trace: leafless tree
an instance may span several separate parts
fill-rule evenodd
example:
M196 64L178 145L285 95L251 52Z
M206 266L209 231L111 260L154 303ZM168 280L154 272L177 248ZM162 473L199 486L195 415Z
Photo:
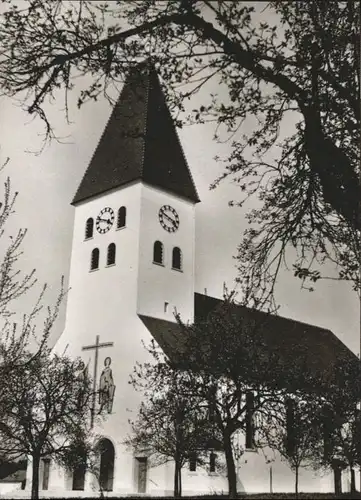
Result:
M0 26L2 50L0 65L0 85L7 96L27 96L23 101L25 109L44 118L49 136L53 133L44 105L63 89L68 112L67 97L79 77L92 75L91 83L80 92L78 105L103 93L109 98L109 87L118 84L136 63L149 56L162 79L168 100L178 124L215 122L215 140L229 138L232 152L224 160L224 168L214 185L229 177L240 187L240 200L232 201L233 205L242 205L249 197L258 198L257 207L249 212L250 229L245 232L237 254L240 281L248 288L250 303L265 304L272 300L279 269L286 264L288 255L294 272L306 287L322 278L349 280L359 291L360 233L360 205L361 195L359 174L360 114L360 41L359 36L360 2L286 2L278 0L266 3L230 2L201 0L106 2L75 1L40 2L31 0L20 6L5 0L5 10ZM183 113L187 100L198 93L201 101L187 118ZM326 262L337 264L338 275L326 274L322 265ZM207 85L213 80L219 84L219 92L209 93ZM247 133L243 124L250 117L253 129Z
M182 494L182 469L189 460L193 460L200 465L204 465L209 457L209 447L214 434L208 418L208 402L199 397L194 386L192 391L192 378L187 371L177 370L153 342L148 349L154 362L147 363L135 366L131 379L132 386L142 394L142 402L136 419L131 422L132 428L132 433L125 442L127 446L138 452L145 453L150 460L151 466L158 466L170 461L174 463L174 496L179 498Z
M84 363L80 360L72 360L66 356L53 354L47 349L43 348L37 357L27 350L22 353L22 369L12 369L2 386L1 396L0 441L0 453L11 461L26 456L32 458L32 479L31 498L38 498L39 488L39 468L41 459L51 459L62 465L67 465L84 451L91 450L93 441L90 426L90 413L93 390L91 381L84 371Z

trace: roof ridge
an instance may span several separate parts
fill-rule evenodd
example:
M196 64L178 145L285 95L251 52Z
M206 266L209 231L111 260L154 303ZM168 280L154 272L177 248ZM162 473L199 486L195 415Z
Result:
M184 150L181 140L180 140L177 128L174 122L166 101L165 95L164 94L162 90L162 93L168 113L169 113L174 125L174 130L176 137L179 148L180 146L181 153L189 175L193 187L197 197L199 198L198 192L193 177L191 170L189 167L188 161L186 156ZM154 71L156 74L157 79L158 77L158 82L161 88L160 79L154 67Z
M288 317L271 313L266 313L268 312L263 311L240 304L235 303L235 306L240 307L242 307L250 311L257 311L257 312L262 314L263 315L268 315L274 318L278 318L295 323L296 323L314 328L331 333L331 334L335 335L335 334L331 329L309 323L298 320ZM216 297L214 297L197 292L193 292L196 294L200 296L223 302L223 300Z
M304 371L305 367L309 372L317 377L321 376L333 377L335 369L341 360L354 363L359 363L359 359L333 332L310 325L315 331L309 330L303 335L298 326L301 322L290 320L279 324L270 322L262 323L260 331L261 335L264 340L263 345L265 354L272 353L276 350L280 356L280 361L284 360L287 366L293 363ZM182 330L177 323L173 323L168 320L146 315L138 315L140 319L163 351L172 361L177 361L183 348L187 343L187 331ZM212 310L213 302L223 302L219 299L195 292L196 299L194 324L201 322L204 314ZM247 319L246 310L252 311L244 306L236 305L241 318ZM237 339L241 331L237 329L230 332ZM277 320L285 318L268 314ZM289 321L293 323L295 329L289 328ZM324 332L331 334L324 337L320 334ZM208 298L210 303L210 308L207 307Z
M116 101L112 108L111 112L105 125L103 129L103 131L100 137L97 142L96 147L95 147L88 163L89 166L97 153L97 149L102 140L104 136L115 109L117 105L118 101ZM74 195L73 200L76 198L81 186L84 179L87 174L88 168L86 168L76 191ZM107 189L105 189L105 190L101 192L107 192ZM123 90L125 83L126 82L124 82L122 90ZM70 204L74 204L74 200L73 202ZM102 193L98 193L96 194L100 194Z
M147 86L145 103L146 109L143 131L144 138L143 143L142 154L141 165L140 170L141 178L143 178L144 168L145 157L146 145L147 141L146 141L148 129L149 107L149 98L151 82L150 77L150 69L149 62L148 60L142 63L145 64L147 73Z
M199 199L198 191L196 187L196 185L194 181L192 172L190 168L189 167L188 161L186 157L182 143L179 137L179 136L176 125L175 126L175 132L179 146L180 146L181 152L185 162L186 167L188 171L189 175L191 181L196 194L198 197Z
M88 199L94 195L104 193L115 187L125 186L130 182L139 179L161 189L185 198L195 203L200 201L190 169L164 94L157 72L148 62L137 66L127 77L118 99L111 112L73 200L72 204Z

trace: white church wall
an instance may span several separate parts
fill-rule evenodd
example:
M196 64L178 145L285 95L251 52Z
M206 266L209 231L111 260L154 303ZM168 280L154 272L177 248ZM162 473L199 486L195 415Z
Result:
M221 494L222 492L227 493L228 490L226 474L222 473L217 472L211 473L206 466L200 467L202 466L197 465L196 471L190 471L187 463L182 472L182 495L189 495L207 493L214 493Z
M109 336L106 340L114 340L114 346L110 348L99 349L99 366L101 367L106 356L111 354L112 360L112 369L115 386L115 393L112 413L106 417L102 425L94 429L95 433L111 440L115 449L114 478L114 490L120 493L129 493L134 491L135 486L132 471L134 464L133 453L125 448L121 443L130 433L129 419L135 419L141 395L135 391L129 383L129 377L137 360L142 363L148 360L148 355L141 342L149 344L151 337L148 331L144 326L140 319L133 315L133 317L125 317L122 323L122 332L123 338L115 336ZM56 489L64 486L64 480L60 477L56 484L52 480L52 486ZM65 486L67 490L71 489L71 483ZM92 359L89 364L92 365ZM99 369L98 378L100 374Z
M95 432L113 443L115 449L113 490L105 495L137 494L137 456L123 445L124 440L130 433L129 419L135 419L141 397L128 382L135 364L149 361L149 355L142 344L148 345L152 337L137 314L174 321L173 313L175 306L184 321L194 319L194 276L195 212L193 203L138 182L93 198L76 205L70 275L70 289L67 302L66 327L55 348L56 353L65 351L72 356L81 356L93 377L95 350L82 350L86 346L93 346L98 335L99 342L113 344L99 349L96 380L98 384L107 357L111 357L111 369L115 387L112 410ZM268 464L263 450L247 450L237 463L238 490L246 493L270 491L270 467L272 467L272 488L274 492L294 491L294 475L287 464L272 455L272 463ZM219 454L219 463L224 465L211 474L206 466L191 473L187 463L182 472L183 494L226 492L228 488L223 456ZM85 497L99 492L98 483L90 474L86 475L84 491L72 491L72 475L52 465L49 478L49 489L40 493L45 497ZM150 467L147 472L146 493L150 495L171 495L173 491L173 463L157 467ZM300 491L333 491L333 478L331 474L326 475L302 470L300 474ZM93 237L85 241L85 225L89 217L95 219L104 207L111 207L115 215L113 226L104 234L99 234L94 227ZM178 230L173 233L165 231L159 222L158 214L161 205L170 205L178 212L180 223ZM153 260L153 244L157 239L164 244L164 266L154 265ZM171 269L171 253L174 245L182 249L182 272ZM116 213L121 206L127 206L126 227L116 230ZM116 244L116 263L110 267L106 265L107 246L111 243ZM100 250L99 270L90 271L91 250L96 247ZM31 486L31 465L28 469L27 492ZM165 311L164 302L169 305Z
M274 493L293 492L295 488L295 477L294 473L286 462L282 459L278 453L269 449L257 449L253 451L246 451L242 457L238 460L238 478L242 483L243 491L250 493L271 492L271 488ZM332 492L334 487L333 482L333 474L329 472L325 473L301 467L299 473L299 491L308 492Z
M268 447L247 449L245 436L245 432L239 432L235 437L237 444L237 448L244 450L244 453L237 459L237 474L239 483L238 487L240 491L244 491L248 493L258 493L271 491L281 493L294 491L295 487L295 475L286 461L278 452ZM334 488L333 472L329 471L325 471L315 470L310 467L301 467L299 471L299 490L306 492L332 492Z
M79 347L86 339L90 344L93 340L90 331L105 332L117 324L123 312L135 311L136 279L138 268L138 256L140 213L140 182L94 198L78 205L75 210L74 230L69 283L70 290L67 301L66 324L66 330L72 330L71 338L73 346ZM115 220L111 229L106 234L99 234L94 226L93 237L85 240L85 225L88 218L92 217L95 223L97 216L104 207L111 207L115 214ZM126 228L116 230L116 212L123 205L127 207ZM116 264L112 266L106 266L106 258L107 248L110 243L116 243ZM90 271L91 251L95 248L100 248L99 270ZM59 339L58 348L67 336L63 334Z
M139 260L139 273L137 313L170 321L174 321L174 309L176 308L184 321L193 321L194 317L194 252L195 230L195 209L194 204L177 196L146 185L142 185ZM174 232L165 231L159 221L159 209L164 205L169 205L176 210L179 216L179 228ZM153 243L158 240L164 244L164 266L153 264ZM173 247L180 247L182 254L182 271L172 269L172 251ZM169 303L165 311L165 302Z
M12 498L13 494L15 494L22 491L21 488L21 483L19 482L0 482L0 498Z
M106 194L88 201L76 207L70 277L70 288L67 307L66 327L55 348L57 352L62 352L67 345L67 353L72 356L81 355L85 363L89 363L89 372L93 376L94 369L94 350L82 351L83 346L93 345L98 334L100 342L113 342L112 346L99 349L97 383L106 358L111 356L111 366L115 387L115 393L112 412L95 432L111 440L115 449L114 480L114 491L128 493L134 491L134 482L132 472L134 458L132 453L124 449L122 442L130 432L128 420L135 417L140 398L129 383L129 378L136 362L145 362L149 356L143 346L149 344L152 336L136 314L136 302L138 287L138 270L139 236L142 232L140 221L140 205L141 187L139 183ZM127 207L126 227L118 230L113 226L106 234L98 234L95 229L93 239L84 241L86 219L91 216L95 220L99 212L105 207L110 207L116 212L119 207L123 205ZM106 267L105 262L107 246L114 241L116 245L116 262L114 266ZM51 487L55 492L65 487L68 492L72 484L61 476L53 476ZM89 271L91 250L96 246L100 251L99 270ZM152 289L148 289L148 293L152 294Z

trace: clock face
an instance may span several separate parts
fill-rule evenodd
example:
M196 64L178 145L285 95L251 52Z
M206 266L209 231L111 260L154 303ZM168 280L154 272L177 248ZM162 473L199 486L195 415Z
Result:
M179 225L179 217L175 209L168 205L165 205L160 208L159 213L159 219L160 223L165 230L169 232L174 232L178 229Z
M113 224L115 216L113 210L109 207L105 207L107 208L103 208L99 214L96 219L96 227L97 231L101 234L103 234L110 230Z

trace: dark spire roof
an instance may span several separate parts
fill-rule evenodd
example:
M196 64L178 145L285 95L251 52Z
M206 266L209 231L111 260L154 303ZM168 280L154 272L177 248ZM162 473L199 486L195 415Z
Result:
M86 172L77 191L72 203L78 202L136 180L141 180L149 184L195 202L200 201L194 184L173 122L160 86L158 77L152 65L147 62L139 65L135 68L126 81Z

